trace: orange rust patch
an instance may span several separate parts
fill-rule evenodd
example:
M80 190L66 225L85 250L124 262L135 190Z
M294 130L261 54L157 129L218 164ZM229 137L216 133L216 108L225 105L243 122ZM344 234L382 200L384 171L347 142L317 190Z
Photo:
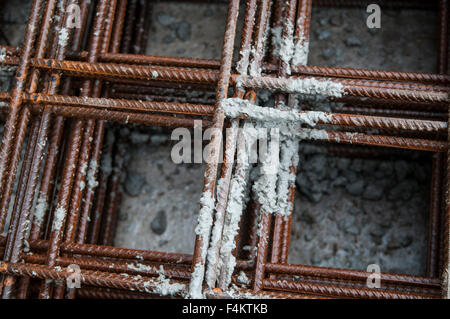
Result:
M14 279L13 281L12 277L7 277L4 282L4 286L10 286L14 284Z

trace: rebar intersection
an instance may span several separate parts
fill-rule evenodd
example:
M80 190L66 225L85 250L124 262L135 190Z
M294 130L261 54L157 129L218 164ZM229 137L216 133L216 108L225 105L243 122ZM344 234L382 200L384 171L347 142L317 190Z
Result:
M238 298L262 297L275 298L436 298L448 295L449 239L449 209L442 199L449 185L444 186L445 154L448 150L447 131L448 83L448 1L427 2L426 10L439 10L439 71L431 74L306 66L312 5L363 6L365 1L289 1L249 0L242 4L237 0L229 1L221 61L214 60L149 56L143 55L147 36L146 29L151 3L147 1L75 1L33 0L22 48L5 47L0 64L17 67L13 91L0 93L3 111L7 113L0 154L0 228L7 226L6 236L0 237L2 298L142 298L168 295L177 297ZM267 183L265 174L255 179L249 179L251 165L237 158L247 158L245 140L237 128L255 125L250 110L259 89L276 91L276 106L297 107L296 95L312 89L316 90L325 85L340 89L339 94L320 92L324 99L346 103L344 107L320 114L328 120L317 121L318 127L300 127L296 135L333 144L353 144L338 150L345 152L355 144L433 152L433 167L427 277L383 273L381 290L366 287L368 272L287 264L295 184L297 136L282 137L279 171L289 178L276 189L277 200L285 204L272 209L257 194L245 200L242 194L256 184L274 188L280 175L275 175L275 184ZM213 134L207 164L195 248L192 255L129 249L112 247L120 195L118 189L126 145L114 128L107 129L107 121L169 127L193 127L195 119L202 119L204 127L231 130L232 135ZM240 5L244 5L244 22L238 59L233 62L233 48ZM80 7L81 28L66 29L70 15L65 8L75 4ZM238 117L231 116L225 107L230 94L244 104ZM67 288L67 280L74 277L73 263L81 268L81 288ZM425 8L422 1L389 1L391 6ZM280 30L281 44L266 40L270 29ZM190 88L206 93L198 99L182 94ZM219 150L225 144L224 162L219 164ZM244 236L250 249L242 253ZM282 107L277 114L290 111ZM216 88L215 99L209 96ZM13 190L17 175L17 191Z

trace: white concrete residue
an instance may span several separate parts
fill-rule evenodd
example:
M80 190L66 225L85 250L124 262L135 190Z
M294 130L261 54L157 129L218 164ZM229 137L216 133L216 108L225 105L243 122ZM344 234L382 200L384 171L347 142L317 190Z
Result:
M216 213L215 220L212 232L210 244L207 255L207 259L206 282L209 288L214 288L220 270L223 264L223 260L219 258L221 245L223 241L224 225L227 221L226 216L227 213L226 206L229 199L228 194L231 189L231 179L229 185L226 184L227 179L221 177L217 182L217 187L216 191L217 197ZM228 163L233 163L235 154L234 147L227 147L225 154L225 161ZM227 134L227 141L226 143L228 146L233 139L234 134L237 134L238 130L238 121L232 121L232 125L230 129L235 130L233 134Z
M0 51L0 62L4 62L7 56L6 48L2 48Z
M135 271L150 272L154 271L157 269L154 267L150 266L140 263L135 263L137 264L131 263L129 264L127 264L127 268Z
M280 153L280 166L278 176L277 192L279 212L278 213L283 216L289 216L293 210L293 203L289 200L291 188L295 187L296 174L290 170L293 166L295 168L298 166L299 158L298 154L299 150L299 140L291 136L284 135L281 140ZM306 65L308 60L309 46L309 41L306 40L303 29L301 29L298 38L295 39L295 45L292 54L291 62L294 67L298 65ZM294 81L293 85L294 89L298 89L305 90L305 84L309 85L312 84L316 87L322 88L324 84L323 82L318 83L314 80L309 79L309 82L303 81L299 83ZM303 16L297 20L297 26L303 26ZM286 130L290 135L293 131L298 132L299 130L294 127L294 131L290 127ZM326 94L321 94L318 96L324 96L323 100L328 97L329 89L326 89ZM297 96L305 97L312 96L307 93ZM313 94L312 97L317 97L317 94ZM331 94L336 94L333 89ZM314 122L313 126L318 122ZM289 125L285 125L287 128Z
M285 88L288 93L294 93L315 96L317 95L327 97L342 97L344 93L344 87L341 83L333 81L321 80L312 77L310 78L301 79L297 78L289 78Z
M280 45L279 54L280 59L285 63L286 63L286 72L289 76L291 73L290 63L294 53L294 46L293 27L292 23L286 19L285 26L287 30L288 36L284 37L281 37L281 41Z
M183 284L175 283L170 283L169 279L165 277L164 272L163 266L160 266L159 276L156 280L156 282L150 281L144 283L144 287L147 292L150 292L164 296L170 295L172 296L184 290L187 287Z
M159 75L157 71L155 70L153 71L152 72L152 78L157 78Z
M354 132L346 132L345 135L346 137L350 138L350 143L357 142L359 134L360 133Z
M241 270L238 277L237 276L237 281L242 284L248 285L250 282L249 278L247 276L244 271Z
M290 189L295 186L296 175L291 171L291 167L297 167L298 165L299 158L298 154L299 150L299 143L298 139L293 138L289 137L284 137L281 139L280 154L280 167L278 177L277 191L278 203L279 208L278 213L283 216L287 216L291 214L292 210L292 204L289 200L290 196Z
M85 162L81 165L80 169L80 173L83 175L86 175L88 164L89 163Z
M239 74L243 75L247 75L247 68L250 54L250 50L248 49L246 50L244 50L240 51L240 58L236 65L236 70L238 73Z
M89 166L89 170L87 173L87 182L88 186L91 190L95 189L98 185L98 181L96 179L96 173L98 168L98 164L97 161L93 160L91 160Z
M286 65L286 70L287 74L291 74L290 63L292 58L294 54L294 45L293 26L290 21L286 21L285 27L287 28L287 32L290 36L284 37L282 36L283 32L283 27L281 26L275 27L271 29L272 36L272 40L273 52L274 56L279 57Z
M292 23L286 21L287 32L290 36L284 37L282 35L283 28L281 27L272 28L272 42L274 49L274 55L278 57L286 64L286 68L287 74L291 74L291 65L295 66L300 65L306 65L308 60L309 46L309 41L307 41L303 33L303 30L300 31L300 36L294 39L294 29ZM297 20L297 24L301 24L301 19Z
M261 66L259 61L258 63L259 57L257 56L258 52L254 49L252 51L252 59L250 63L249 70L250 75L253 76L260 76L262 71Z
M221 107L224 111L225 115L229 117L235 118L239 116L246 116L252 119L266 123L271 122L279 123L288 122L298 122L301 124L305 124L314 127L319 120L325 123L330 122L330 116L323 112L311 111L303 112L299 113L298 110L293 109L283 110L272 108L258 106L251 103L249 101L237 98L230 98L222 100Z
M218 221L224 220L223 219L220 212L224 210L216 209L216 214L215 221L212 232L211 236L210 243L207 254L207 259L206 282L209 288L214 288L215 282L217 278L218 270L221 266L217 262L216 248L220 243L222 232L223 227L223 223ZM225 185L226 179L220 177L217 181L217 190L218 202L220 201L227 202L220 197L222 196L228 196ZM227 155L226 155L226 161L234 160Z
M198 223L195 229L195 233L205 239L208 237L209 239L209 233L212 222L212 215L215 205L215 199L212 195L210 191L208 191L203 193L199 203L202 207L199 213Z
M230 182L230 190L229 194L222 237L222 242L220 250L220 265L226 265L223 269L226 286L231 282L231 278L236 264L236 260L232 253L235 248L235 241L239 228L240 219L249 199L248 195L249 161L249 151L256 136L253 136L256 132L252 123L246 122L239 133L237 149L237 161L236 170Z
M275 190L275 186L277 182L279 167L279 141L280 137L279 130L278 128L270 130L270 143L268 143L267 152L263 158L260 158L260 176L255 182L252 188L256 196L258 201L261 205L261 211L265 213L273 213L277 211L277 198Z
M60 47L61 48L62 48L66 47L68 40L69 36L69 32L67 28L64 27L59 30L58 43Z
M57 5L58 7L59 13L64 13L65 11L64 5L64 1L57 1ZM55 17L61 18L58 15ZM89 0L88 3L90 2Z
M64 208L60 207L58 207L55 212L53 221L52 230L61 230L66 214L66 210Z
M306 65L308 60L309 48L309 42L306 38L305 33L305 29L299 27L305 24L303 22L304 17L300 17L297 21L297 25L300 29L299 35L295 40L295 46L293 56L291 61L294 67L300 65Z
M320 98L322 100L329 98L341 98L345 93L345 86L341 83L337 81L323 80L319 80L313 77L303 78L289 77L291 78L282 79L270 78L277 82L278 89L284 93L297 94L303 95L303 97L310 97L316 99ZM245 76L239 76L236 80L236 85L239 87L244 87L248 86L252 79ZM268 89L266 81L269 78L262 77L259 83L257 77L255 80L258 87L264 88Z
M300 38L296 40L293 57L292 58L292 64L295 66L302 65L306 65L308 61L309 45L309 41L305 41L305 37L300 37Z
M28 237L30 229L31 229L31 222L28 218L25 222L23 222L24 229L26 236L27 237Z
M211 226L213 222L213 213L215 206L215 199L210 191L205 191L207 192L203 192L200 202L201 208L199 213L198 222L195 231L196 235L200 236L203 243L201 248L202 254L202 260L206 261L207 251L210 236ZM203 263L197 263L194 268L194 271L192 275L189 290L190 297L194 299L198 299L203 298L202 288L202 284L204 276L205 266Z
M46 212L48 208L48 204L46 200L43 198L39 197L37 200L34 212L34 221L36 224L37 225L41 225L44 219L45 213Z
M199 263L195 265L194 270L191 277L191 280L189 288L189 295L191 299L203 299L204 297L203 293L202 292L202 285L204 273L204 268L205 268L203 264Z
M0 72L4 72L9 73L14 72L17 68L17 66L1 65L0 66ZM6 48L2 48L4 49L0 50L0 62L5 62L6 58L11 55L11 52L7 51ZM9 106L9 104L7 103L2 102L2 103L0 106Z

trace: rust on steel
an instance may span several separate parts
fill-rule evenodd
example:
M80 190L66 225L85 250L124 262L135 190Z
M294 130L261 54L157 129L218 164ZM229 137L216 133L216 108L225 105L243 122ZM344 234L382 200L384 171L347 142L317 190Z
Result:
M0 93L0 111L5 117L0 153L0 291L2 298L118 298L123 299L162 298L161 279L177 288L170 297L239 298L401 298L408 299L449 297L450 230L449 115L448 33L449 1L379 1L385 8L437 11L437 68L435 73L423 73L307 65L280 57L269 29L280 28L281 36L305 46L309 40L312 6L365 8L370 0L227 1L228 7L221 59L204 59L188 57L156 56L146 51L153 6L149 0L80 1L80 28L67 28L67 6L79 3L75 0L33 0L22 44L18 47L2 46L0 64L14 71L12 90ZM229 194L233 179L244 179L249 191L254 181L247 178L252 167L239 162L236 157L247 146L239 133L240 127L252 120L248 114L227 118L221 106L222 100L232 97L256 103L259 90L272 90L277 102L296 107L292 83L312 80L333 82L342 88L342 97L327 97L340 104L322 115L329 120L319 122L305 143L321 152L356 157L374 157L411 156L405 150L432 153L426 277L382 272L383 289L369 289L366 285L367 271L288 264L295 184L289 185L287 195L291 213L287 217L267 211L250 191L246 209L240 213L236 233L229 234ZM120 185L125 169L124 159L129 148L117 125L138 125L193 128L197 120L202 120L202 128L216 128L211 140L203 184L203 194L215 204L207 210L209 222L202 225L203 234L197 234L193 251L187 254L113 247L121 200ZM76 263L82 270L81 289L70 289L65 280L73 274L68 267ZM245 20L238 40L238 16L241 12ZM110 159L110 171L98 166L106 158ZM222 143L226 154L223 162L218 162ZM297 164L292 159L289 171L295 176ZM245 285L238 277L242 272L249 278ZM240 42L238 54L234 52L235 39ZM198 97L187 94L191 89L199 92ZM230 251L224 250L227 245L234 245Z

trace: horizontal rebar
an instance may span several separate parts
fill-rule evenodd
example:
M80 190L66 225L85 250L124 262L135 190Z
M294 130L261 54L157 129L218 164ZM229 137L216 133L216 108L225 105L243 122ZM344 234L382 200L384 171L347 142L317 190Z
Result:
M450 83L450 76L443 74L391 71L367 69L331 67L323 66L297 65L292 70L292 75L310 75L315 76L375 80L412 82L423 83L429 83L445 85ZM176 66L188 68L215 69L220 69L220 61L213 59L187 58L160 56L141 55L137 54L113 53L106 52L99 55L98 62L104 62L130 64L155 65L168 66ZM87 60L87 51L83 51L79 53L71 53L67 55L69 59ZM268 63L263 65L263 72L269 73L277 71L278 66L273 64ZM11 56L17 55L19 50L15 47L0 46L0 48L11 53ZM7 59L0 64L17 65L17 60Z
M402 100L406 101L434 103L448 103L448 92L439 90L433 91L431 86L429 91L424 88L423 90L396 89L377 87L364 86L360 85L356 86L346 86L343 84L344 95L363 97L367 97L383 99ZM303 79L305 78L280 78L268 76L259 77L241 76L235 76L235 81L244 87L254 89L262 89L275 90L286 93L297 93L292 85L292 80ZM345 81L334 80L333 82L338 83L345 82Z
M143 292L159 292L158 290L159 280L150 277L134 276L125 276L120 274L108 273L97 271L84 270L80 274L80 283L93 286L132 290ZM74 273L69 270L58 266L54 267L40 265L23 263L21 264L13 264L0 261L0 273L12 275L18 275L27 276L33 278L44 279L49 279L57 281L64 281ZM186 284L172 279L169 284L176 285L179 287L185 287L173 292L174 295L184 295L186 292Z
M334 268L330 268L315 266L280 264L266 263L266 271L270 273L271 272L279 274L284 274L317 277L343 279L357 281L366 281L369 276L374 273L364 271L344 269ZM400 285L425 287L429 287L439 289L440 283L439 278L433 278L409 275L405 275L386 273L380 273L380 279L382 283L390 283Z
M85 258L76 256L78 257L56 257L56 263L57 265L66 267L75 263L83 269L117 273L126 273L132 275L157 276L162 273L170 278L189 279L190 275L189 269L183 269L172 267L167 267L167 264L164 264L164 272L159 268L160 264L151 265L134 261L130 262L116 261L118 260L111 261L93 258ZM23 258L27 263L34 264L45 264L46 255L28 254L24 254Z
M388 299L425 299L438 298L437 295L422 294L392 291L374 288L375 289L361 288L356 288L343 286L318 284L312 283L281 280L274 280L267 279L263 280L264 289L283 290L293 292L307 293L328 296L332 296L348 298L365 298Z
M85 97L81 97L62 95L53 95L37 93L31 94L24 93L23 96L24 101L29 103L45 105L69 106L78 107L86 107L102 109L109 109L127 111L135 111L154 112L210 116L214 113L214 108L210 105L204 105L181 103L162 102L119 99ZM9 101L10 97L9 93L5 92L0 92L0 101Z

